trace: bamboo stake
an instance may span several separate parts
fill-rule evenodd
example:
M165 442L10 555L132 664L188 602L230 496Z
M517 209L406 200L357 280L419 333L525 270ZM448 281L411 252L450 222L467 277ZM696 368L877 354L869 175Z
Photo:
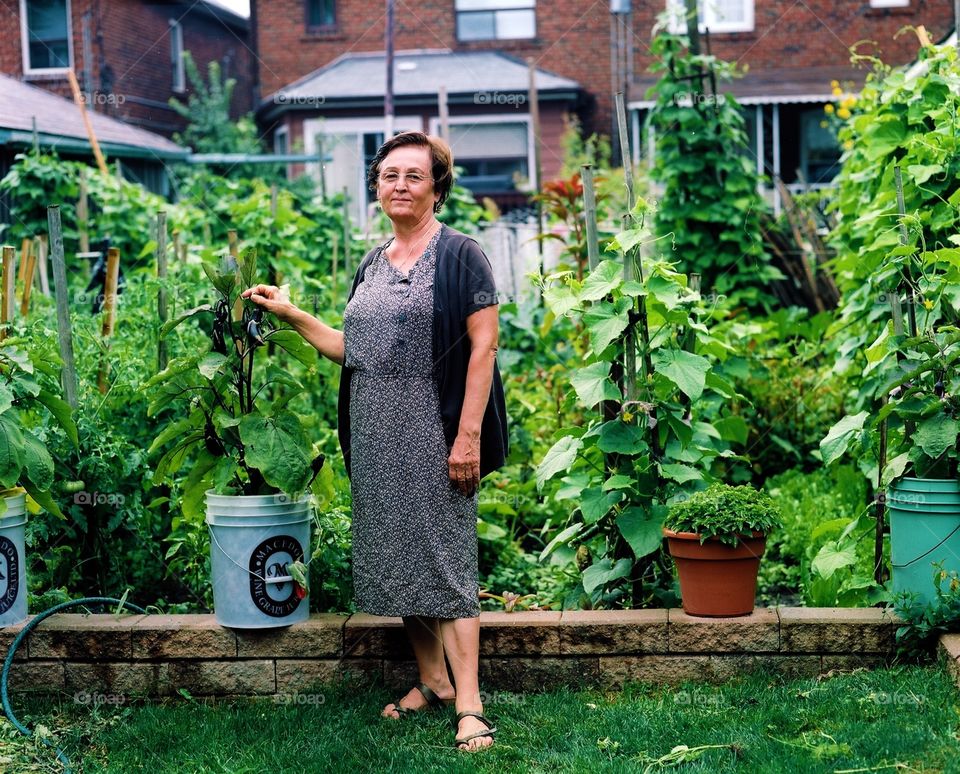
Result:
M77 391L77 382L73 350L69 306L69 290L66 277L60 209L58 205L52 205L47 208L55 286L58 326L58 338L61 358L63 362L62 379L65 400L74 409L78 408ZM40 265L45 266L44 260ZM45 257L45 253L39 254Z
M114 333L119 264L119 248L108 248L107 262L103 304L103 318L101 334L104 344L98 376L98 390L105 395L108 389L107 376L109 365L107 358L107 352L109 348L109 340Z
M623 92L617 92L615 96L615 106L617 117L618 131L621 154L628 197L628 208L629 214L632 220L635 200L632 166L632 156L630 151L624 97Z
M232 269L236 269L238 265L239 252L237 230L231 229L227 231L228 243L228 248L230 259L228 263ZM242 320L243 304L243 299L238 295L233 306L232 311L233 320L236 322Z
M173 254L173 260L175 262L180 260L181 243L181 235L179 230L175 230L172 232Z
M584 216L586 227L586 236L589 270L593 271L599 263L599 250L597 221L596 200L592 165L588 163L581 166L581 178L583 186L584 208ZM578 280L583 280L582 267L578 267Z
M67 75L68 81L72 92L74 101L80 111L87 133L99 170L105 175L109 174L108 168L98 142L80 90L76 76L72 69L67 69Z
M167 297L167 290L164 284L167 278L166 233L166 213L162 210L157 213L156 258L157 275L160 283L157 300L157 308L159 323L161 327L168 320ZM158 336L158 373L166 368L168 361L167 342L164 337ZM176 233L175 239L180 235Z
M6 326L13 320L14 308L16 275L15 260L15 248L11 246L2 246L2 304L0 304L0 340L6 338L7 333Z
M47 235L39 235L34 246L34 251L37 257L38 277L41 292L46 296L50 295L47 266L47 250L48 244L47 239Z
M36 262L36 256L32 249L28 249L21 301L21 317L26 317L29 310L29 302L34 281Z
M31 241L29 237L22 238L21 247L21 258L18 269L18 282L23 282L27 259L31 251Z
M88 188L86 166L80 167L80 181L79 179L80 192L77 207L77 216L80 251L85 253L90 251L89 246L88 220L89 216Z

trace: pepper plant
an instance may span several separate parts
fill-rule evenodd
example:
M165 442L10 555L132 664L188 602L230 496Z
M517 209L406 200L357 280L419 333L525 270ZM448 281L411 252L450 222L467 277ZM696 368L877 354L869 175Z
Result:
M151 453L174 441L158 461L153 480L156 484L178 472L188 459L192 464L183 484L183 510L185 517L201 513L205 492L211 488L219 494L258 495L280 492L295 496L305 491L315 480L325 459L307 436L299 416L288 408L289 401L306 388L276 363L257 364L257 355L269 342L312 369L317 361L316 351L291 329L280 327L259 306L238 294L257 283L256 252L246 251L235 266L202 265L215 290L217 300L185 311L162 326L160 336L167 336L180 324L193 317L206 318L209 327L210 349L172 360L167 368L149 380L142 388L155 391L147 412L153 416L177 402L187 405L185 414L172 413L169 422L152 443ZM234 310L242 306L242 316L236 320Z

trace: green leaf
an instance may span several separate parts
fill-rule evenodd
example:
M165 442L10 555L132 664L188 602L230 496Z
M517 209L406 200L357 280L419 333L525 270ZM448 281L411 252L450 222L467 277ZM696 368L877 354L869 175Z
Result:
M639 506L631 506L623 510L616 518L616 525L638 559L652 553L660 548L662 539L662 526L667 510L665 506L656 505L649 511Z
M945 169L942 165L937 164L933 165L924 165L914 164L907 166L907 172L913 178L913 182L918 185L926 183L932 177L936 175L940 175L944 173Z
M659 469L664 477L682 484L691 481L698 481L703 479L702 474L696 469L686 465L678 463L659 463Z
M706 376L710 369L710 363L706 358L683 350L665 349L659 349L653 353L654 369L669 379L684 393L692 400L696 400L702 395Z
M843 418L831 428L827 435L819 444L822 460L825 465L830 465L844 454L855 434L860 432L869 414L866 410L854 415L849 415Z
M748 439L749 431L747 424L743 418L737 415L731 415L717 420L713 422L713 426L719 433L721 438L728 441L734 441L740 444L746 444Z
M305 490L312 476L311 464L312 460L311 447L298 417L290 411L282 411L274 417L266 417L251 415L245 416L239 425L240 438L245 448L245 460L248 465L259 470L268 484L287 494L296 495Z
M632 455L641 453L647 449L647 444L645 438L645 430L638 425L627 423L618 418L605 422L600 428L600 435L597 445L600 450L606 453L616 453Z
M79 442L77 426L73 418L73 411L68 403L47 390L41 389L36 396L37 401L44 405L56 419L75 448L79 448Z
M318 351L293 329L279 329L264 336L265 340L275 343L279 347L287 352L306 366L314 366L318 359Z
M604 492L602 488L593 487L585 490L582 494L580 509L586 523L591 524L596 522L608 513L612 507L624 498L624 493L619 490Z
M561 317L565 315L570 311L578 307L579 303L577 296L569 286L563 285L549 287L544 291L543 296L544 300L556 317Z
M194 416L189 416L170 423L156 436L147 451L150 455L170 440L175 438L180 439L187 431L199 428L199 421L202 415L198 414Z
M0 384L0 414L8 410L12 406L14 398L15 397L13 391L5 384Z
M32 499L46 511L63 520L66 520L66 516L62 512L58 505L53 499L49 491L43 491L37 488L29 481L24 481L23 486L26 490Z
M855 564L857 559L854 545L849 545L840 550L835 542L830 542L821 547L811 564L812 572L824 579L828 579L838 570Z
M568 470L575 460L583 444L581 437L565 436L556 442L546 454L536 470L537 490L542 490L543 485L556 474Z
M914 440L923 450L926 455L934 459L938 458L949 448L957 444L960 431L960 424L954 419L942 414L938 414L927 419L920 423L916 428Z
M209 352L198 362L198 368L201 374L207 379L212 380L229 360L227 355L217 352Z
M204 304L185 311L173 318L165 322L161 327L159 333L160 337L163 337L184 321L200 313L213 312L213 307L209 304Z
M621 263L611 260L600 261L597 266L586 278L579 295L580 301L594 301L603 298L623 283L623 267Z
M608 583L629 576L634 563L629 559L625 558L618 560L615 565L610 559L605 558L593 564L584 571L582 578L584 589L587 594L591 594L595 590Z
M658 274L651 277L647 282L647 288L649 292L653 296L669 310L673 309L680 304L680 296L683 289L681 285L675 281Z
M569 379L580 400L590 409L604 400L621 400L621 395L619 390L609 377L609 363L600 361L574 371Z
M23 433L22 457L23 463L23 476L25 481L30 483L36 491L48 491L53 484L54 474L54 462L46 448L43 444L29 433Z
M539 556L539 561L542 562L559 546L567 543L580 532L583 527L583 522L576 522L563 530L559 533L548 543Z
M609 491L617 489L624 489L632 487L635 482L632 476L621 474L616 474L605 480L602 486L603 491Z
M18 485L23 464L23 454L24 438L17 422L8 414L1 414L0 419L0 487L7 489Z
M882 486L886 487L894 480L903 474L910 460L910 452L905 452L886 462L883 472L882 481Z
M583 320L589 331L593 350L599 354L622 334L629 322L628 311L632 304L629 298L621 298L615 305L607 303L598 304L591 307L583 316Z

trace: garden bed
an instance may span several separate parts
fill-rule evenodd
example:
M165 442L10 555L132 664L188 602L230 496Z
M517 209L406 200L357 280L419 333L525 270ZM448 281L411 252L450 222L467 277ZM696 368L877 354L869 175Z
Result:
M494 613L481 613L481 683L486 690L534 691L562 687L619 687L629 680L671 684L686 680L719 682L759 667L788 676L814 676L836 670L880 666L893 661L896 619L878 608L773 608L757 608L750 617L715 619L689 617L681 609ZM18 649L9 680L12 692L94 693L149 697L175 695L182 689L193 695L282 695L313 685L333 683L348 675L397 687L408 685L417 671L400 619L365 615L314 614L308 622L277 630L237 631L219 626L212 615L167 615L57 614L38 626ZM955 637L943 646L960 675L960 648ZM23 623L0 631L0 646L6 652Z

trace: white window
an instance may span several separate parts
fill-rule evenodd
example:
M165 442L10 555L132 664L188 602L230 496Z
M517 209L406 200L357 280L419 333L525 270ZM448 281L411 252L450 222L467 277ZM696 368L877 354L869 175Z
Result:
M72 66L72 53L70 7L69 0L20 0L21 36L24 74L63 72Z
M718 33L752 31L754 27L754 0L698 0L698 11L699 30L703 32L709 29L711 33ZM668 0L667 7L669 14L669 30L674 33L685 33L687 28L685 19L686 7L684 0Z
M457 35L459 41L486 40L524 39L534 38L536 34L535 0L455 0Z
M172 76L172 90L175 92L184 92L186 88L184 63L183 54L183 37L182 28L179 22L175 20L170 20L170 44Z
M910 6L910 0L870 0L870 6L874 8L906 7Z
M514 115L489 115L485 116L455 116L449 118L449 135L448 140L453 152L455 165L463 170L457 181L478 195L509 192L523 189L533 184L532 143L529 116L518 117ZM439 127L439 119L431 119L431 131L436 134Z

